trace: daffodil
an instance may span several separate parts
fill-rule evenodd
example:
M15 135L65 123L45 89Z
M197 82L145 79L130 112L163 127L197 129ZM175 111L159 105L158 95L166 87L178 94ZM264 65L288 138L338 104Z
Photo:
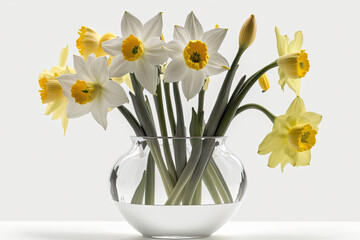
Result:
M303 42L303 36L301 31L295 32L294 40L289 43L289 39L287 35L282 36L278 27L275 27L276 36L277 42L277 47L279 56L278 63L279 66L278 71L280 79L279 78L279 83L283 90L286 83L298 96L300 91L301 79L308 72L310 67L307 53L303 50L301 50Z
M87 60L88 56L93 53L98 57L107 55L107 53L102 49L101 44L102 42L110 40L115 38L116 36L115 34L111 33L107 33L101 36L93 29L89 27L83 26L78 30L79 37L76 41L76 45L78 49L80 54L84 57L85 60Z
M280 164L283 171L285 165L289 163L294 166L304 166L309 165L311 157L311 153L310 151L316 142L316 137L318 129L318 125L323 117L316 113L306 111L303 100L298 96L291 104L285 115L282 115L275 118L274 125L271 133L267 135L259 146L258 153L262 155L265 155L271 152L268 163L268 166L273 168Z
M45 115L49 115L52 114L52 119L57 119L61 118L62 126L65 134L68 124L68 120L66 110L68 102L67 98L63 95L61 86L59 82L56 77L66 74L74 73L74 70L66 67L66 62L68 54L68 46L62 49L59 59L59 65L53 67L48 71L44 70L39 76L38 80L41 90L39 90L41 98L43 104L47 104Z
M164 80L166 82L174 82L181 81L184 95L189 100L198 94L202 88L207 77L218 74L229 69L229 65L226 59L217 52L226 34L227 29L221 28L217 28L204 32L202 26L192 11L187 17L185 24L185 27L175 26L174 33L174 39L168 43L165 48L172 60L169 64L165 73Z
M160 39L163 24L162 19L162 13L158 14L143 25L139 19L127 12L125 12L121 24L121 29L122 37L113 39L102 43L102 49L110 55L114 57L109 69L110 78L116 77L120 77L128 73L134 73L137 79L144 88L152 94L155 94L158 82L158 70L156 66L165 62L169 58L162 47L166 44Z
M69 101L67 108L67 116L70 118L77 118L91 112L95 120L106 130L107 124L107 118L108 108L114 108L128 102L128 99L124 90L119 84L109 79L109 74L107 64L107 59L105 56L97 58L92 53L88 58L86 63L82 57L74 55L74 66L77 74L71 74L63 75L57 78L61 84L65 97L67 97Z

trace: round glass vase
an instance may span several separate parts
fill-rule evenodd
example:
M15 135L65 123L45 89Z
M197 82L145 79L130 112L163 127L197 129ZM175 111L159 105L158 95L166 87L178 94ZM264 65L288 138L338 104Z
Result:
M246 177L244 168L238 158L228 150L225 144L226 137L131 137L133 145L130 151L118 159L113 168L110 175L110 189L112 198L118 209L129 224L146 237L170 239L189 238L197 238L209 236L234 216L239 208L246 189Z

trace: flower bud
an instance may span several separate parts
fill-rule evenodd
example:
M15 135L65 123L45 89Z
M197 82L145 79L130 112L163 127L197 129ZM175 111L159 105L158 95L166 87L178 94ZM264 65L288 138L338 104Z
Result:
M264 73L258 80L258 82L264 93L266 91L270 88L270 83L268 77L266 73Z
M240 48L245 49L247 49L253 42L256 36L257 26L255 16L252 14L245 22L242 27L240 31L239 38L239 42Z

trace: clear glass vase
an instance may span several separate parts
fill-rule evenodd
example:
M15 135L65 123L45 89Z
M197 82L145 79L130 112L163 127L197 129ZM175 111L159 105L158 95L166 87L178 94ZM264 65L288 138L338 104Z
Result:
M110 189L112 198L122 215L132 226L146 237L161 238L193 238L209 236L236 214L246 189L246 177L244 169L239 159L228 150L225 144L226 137L187 137L183 138L167 137L132 137L133 146L129 152L121 157L115 164L110 174Z

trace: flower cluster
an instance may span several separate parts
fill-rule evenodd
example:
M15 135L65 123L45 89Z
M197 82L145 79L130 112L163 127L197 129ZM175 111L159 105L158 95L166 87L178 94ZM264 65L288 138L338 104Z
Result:
M156 15L144 24L129 12L125 12L121 21L121 34L108 33L101 35L90 27L82 26L79 30L79 37L75 42L81 56L73 55L74 69L66 66L68 51L67 47L61 51L59 65L54 67L49 71L43 71L39 77L40 92L42 103L48 104L45 114L53 114L53 119L61 118L65 133L68 123L68 118L76 118L91 112L95 120L106 130L107 124L107 116L109 109L117 107L138 134L157 136L149 100L144 90L154 97L157 109L162 106L162 88L164 89L173 136L186 136L185 126L179 127L183 120L181 102L178 93L178 82L181 82L182 93L188 101L199 95L199 108L193 117L199 120L199 130L195 135L206 136L223 136L231 122L238 114L247 109L253 108L263 111L274 123L273 131L267 135L259 147L258 154L267 154L271 152L268 165L274 167L281 163L282 170L287 163L296 166L308 165L310 161L310 150L316 142L317 126L321 120L321 115L306 111L303 101L300 97L300 86L301 80L309 70L308 54L302 48L303 36L301 31L296 32L294 40L290 42L288 36L282 36L278 28L275 29L279 57L273 62L261 69L249 78L240 80L231 95L231 87L241 55L254 43L257 26L255 16L251 15L242 26L239 36L239 45L234 61L230 64L218 51L227 33L227 29L218 27L205 31L193 12L187 15L184 26L174 25L173 41L165 42L162 35L163 21L162 12ZM256 104L240 105L249 90L257 81L264 92L270 89L270 81L265 72L277 66L282 90L286 85L297 94L285 115L276 117L261 106ZM203 110L204 95L209 86L209 77L223 72L227 72L211 115L206 121ZM177 126L173 125L171 98L169 90L170 83L173 87L177 114ZM137 118L122 104L130 102L128 96L132 100ZM124 81L130 89L129 95L127 95L122 85ZM163 133L165 121L159 123ZM196 133L190 131L191 137Z

